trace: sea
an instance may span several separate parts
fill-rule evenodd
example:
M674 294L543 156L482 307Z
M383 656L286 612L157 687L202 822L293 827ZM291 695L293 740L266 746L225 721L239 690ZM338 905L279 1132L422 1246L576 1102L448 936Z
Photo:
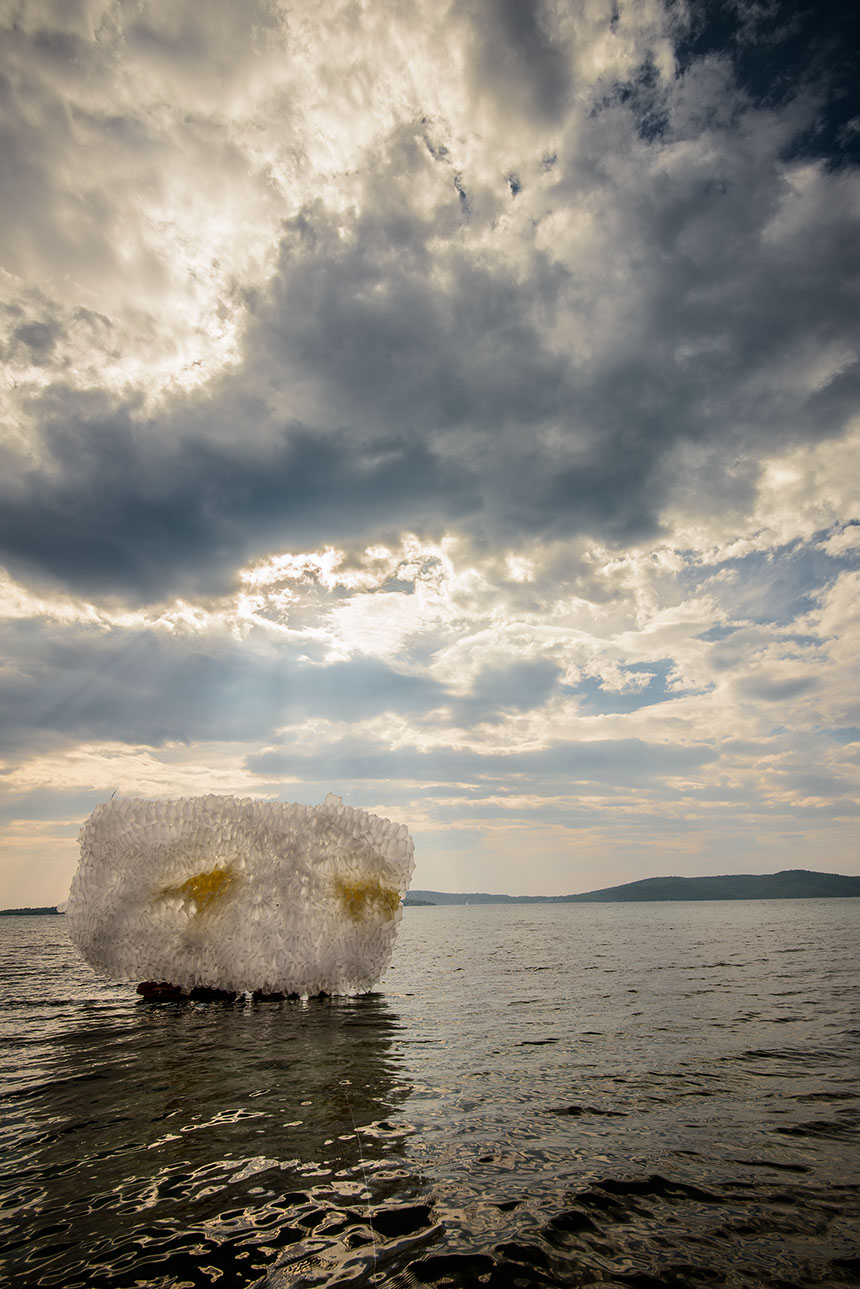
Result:
M61 916L0 917L0 1281L13 1286L89 1289L342 1286L435 1287L625 1286L640 1289L741 1286L783 1289L860 1285L860 899L421 907L405 909L392 964L374 993L365 996L277 1002L144 1001L131 986L101 979L77 956Z

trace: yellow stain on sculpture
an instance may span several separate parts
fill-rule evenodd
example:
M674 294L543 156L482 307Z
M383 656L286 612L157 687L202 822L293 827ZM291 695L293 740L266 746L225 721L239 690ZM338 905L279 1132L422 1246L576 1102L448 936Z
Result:
M362 921L373 911L390 919L399 907L400 899L399 892L395 888L385 885L377 878L355 878L337 877L334 883L335 892L345 913L354 922Z
M158 893L158 898L178 898L194 904L196 913L212 911L225 900L237 885L238 877L235 871L230 867L216 867L210 870L193 875L180 884L163 887Z

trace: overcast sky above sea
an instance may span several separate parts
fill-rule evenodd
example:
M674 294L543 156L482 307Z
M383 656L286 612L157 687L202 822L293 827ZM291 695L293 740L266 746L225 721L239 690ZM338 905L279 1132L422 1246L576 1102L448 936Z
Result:
M317 803L327 794L408 823L416 840L416 887L565 894L657 874L763 872L796 866L859 873L860 690L859 113L858 23L834 4L620 0L353 0L0 0L0 256L3 431L0 443L0 905L55 903L67 895L82 819L111 793L172 797L222 791Z

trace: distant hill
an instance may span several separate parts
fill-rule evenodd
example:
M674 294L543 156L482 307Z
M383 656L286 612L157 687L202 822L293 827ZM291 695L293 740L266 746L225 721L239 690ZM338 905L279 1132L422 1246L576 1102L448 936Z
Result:
M782 871L775 874L754 875L746 874L706 877L656 877L564 898L568 902L606 902L664 900L722 900L860 897L860 876L846 876L799 869Z
M18 908L0 909L0 916L16 916L39 915L54 915L58 913L58 906L44 906L40 907L24 907Z
M487 893L454 893L425 890L409 890L405 902L406 907L442 905L569 903L779 899L792 899L860 897L860 876L851 876L796 869L761 875L744 874L702 877L663 876L649 878L583 893L560 896L525 895L521 896ZM0 916L51 915L60 912L57 906L1 909Z
M654 877L579 894L560 896L513 896L502 894L475 893L461 894L412 889L409 895L411 901L438 905L469 904L576 903L666 901L829 898L860 897L860 876L846 876L799 869L764 875L745 874L705 877Z

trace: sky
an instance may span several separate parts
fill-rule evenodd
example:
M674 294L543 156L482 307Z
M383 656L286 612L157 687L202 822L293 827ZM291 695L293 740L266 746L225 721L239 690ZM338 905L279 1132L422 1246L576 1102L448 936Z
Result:
M54 904L68 893L82 820L112 793L176 798L213 792L318 803L326 794L408 824L416 842L416 888L562 895L654 875L777 871L791 866L860 874L860 594L860 188L859 19L828 2L646 0L0 0L0 351L3 357L0 520L0 906Z

